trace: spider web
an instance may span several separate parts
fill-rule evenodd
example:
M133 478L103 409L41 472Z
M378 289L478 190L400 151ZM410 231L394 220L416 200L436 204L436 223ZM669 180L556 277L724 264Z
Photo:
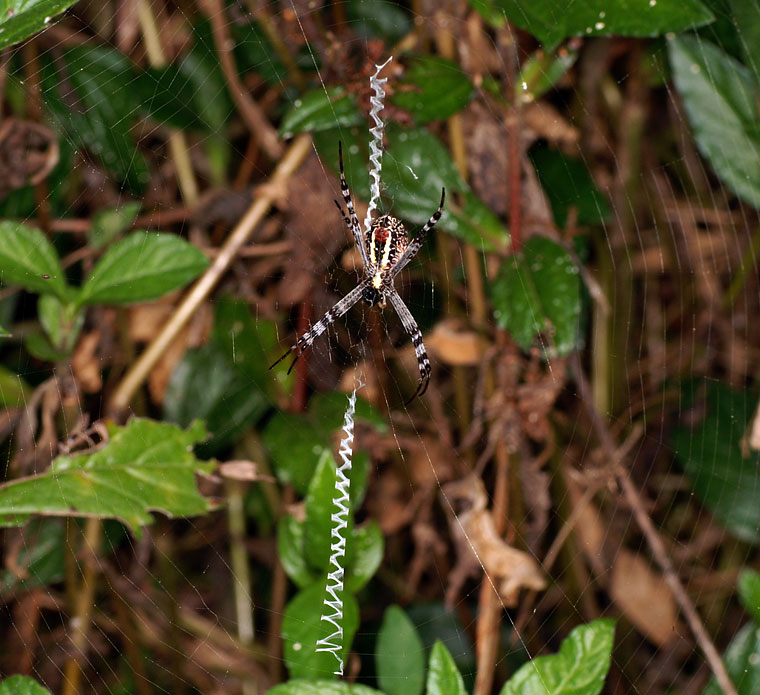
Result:
M506 539L542 565L554 540L568 534L549 573L551 588L511 606L499 595L503 613L494 692L524 657L555 650L573 626L604 615L618 618L613 665L604 692L699 692L708 674L703 656L663 582L650 549L608 467L615 463L629 469L679 576L721 650L741 623L733 596L737 565L757 563L757 549L728 533L694 498L670 435L684 421L699 421L700 406L680 397L680 382L691 375L745 389L754 385L757 341L751 315L760 298L753 256L746 251L758 224L757 213L742 205L699 156L663 57L653 51L650 79L663 85L648 104L648 89L623 56L610 60L595 104L570 80L547 99L580 134L576 147L563 146L588 169L610 205L611 216L586 234L572 211L564 230L556 225L534 171L524 170L523 235L547 234L570 245L575 236L590 245L589 274L600 286L589 286L587 341L577 362L516 351L505 337L476 363L457 367L429 337L446 317L459 319L467 336L477 335L477 283L471 276L463 242L448 237L442 223L428 239L420 262L400 275L396 285L422 329L434 366L430 395L403 406L417 375L412 347L393 313L357 306L316 342L308 359L308 377L314 390L340 390L354 364L376 380L367 393L389 421L387 438L360 429L355 447L373 447L366 515L378 517L388 536L376 605L370 600L352 649L361 662L360 681L376 686L372 656L383 608L392 601L406 604L428 648L443 623L451 637L446 642L470 685L473 681L481 576L465 576L449 607L444 606L459 552L449 528L456 525L471 550L477 550L449 484L476 469L487 484L487 508L492 511L497 482L496 451L477 467L491 432L507 447L510 489ZM233 582L222 511L178 522L159 519L138 542L117 523L105 525L114 550L102 562L92 627L87 636L84 682L92 692L192 691L239 692L241 667L223 642L238 629L229 589ZM288 210L281 222L287 237L312 280L303 317L314 323L358 278L344 226L328 195L339 198L335 166L315 147L299 189L322 201L317 210ZM53 689L64 681L65 645L72 632L60 581L5 602L6 636L32 653L33 674ZM322 61L328 47L311 45L319 12L294 3L266 4L269 16L299 36L326 95L339 74L360 85L363 69L382 61L365 23L340 10L323 29L334 36L344 67ZM618 462L606 461L572 373L575 364L591 374L610 373L615 390L592 394L617 446ZM260 567L252 576L256 645L278 640L281 611L272 611L270 571ZM437 11L419 15L404 8L409 26L460 40L460 57L476 55L466 18ZM504 172L508 137L502 109L476 89L478 111L468 106L465 130L494 125L503 138L493 143L496 172ZM272 287L287 274L288 258L267 267L244 261L236 265L221 289L237 293L247 284ZM645 627L647 601L677 611L673 640L657 645ZM506 415L532 406L541 423L559 434L554 442L520 433ZM73 152L72 173L82 177L103 175L101 163L64 131ZM470 187L482 198L499 199L488 183L488 166L469 156ZM40 383L56 373L16 351L14 367L31 383ZM625 567L643 581L639 608L615 592ZM596 322L605 322L604 298L616 308L606 326L620 341L605 351L594 344ZM516 74L492 32L483 49L494 71ZM674 138L674 150L650 147L648 128L660 118ZM163 39L169 43L184 32L193 17L173 7ZM250 524L248 549L253 558L272 557L271 543ZM13 56L27 80L44 76L38 58L22 52ZM98 178L88 186L118 204L128 197ZM113 658L139 646L146 673L133 674L127 657ZM418 574L413 601L396 590L409 580L410 568ZM594 45L585 45L577 69L592 72ZM83 417L97 418L98 406L82 400L71 405ZM281 324L283 345L302 331L297 320ZM475 253L490 282L496 269L492 254ZM518 68L530 58L534 45L523 40L516 49ZM732 277L745 276L744 290L725 302ZM386 152L384 166L406 167L419 177L421 164L389 160ZM481 572L495 592L501 581L478 559ZM113 21L107 9L91 10L90 23ZM266 302L285 313L291 306L271 291ZM18 537L22 549L32 551L39 538L32 533ZM73 200L60 217L78 217L83 201ZM381 211L394 211L394 197L384 188ZM332 227L335 238L310 233L310 225ZM256 291L250 301L256 317L276 318L256 304ZM197 134L192 147L202 150L214 137ZM241 161L250 156L236 140L231 151ZM233 8L224 14L231 29L242 10ZM15 315L34 313L24 296ZM121 615L135 609L130 635ZM408 523L394 526L393 513L409 514ZM82 574L87 562L68 548ZM272 56L260 69L278 71ZM66 394L56 382L57 399L66 404ZM681 189L683 179L692 181L696 192ZM551 398L548 409L530 399ZM430 126L445 140L444 125ZM190 239L209 239L189 228ZM349 180L356 204L358 182Z

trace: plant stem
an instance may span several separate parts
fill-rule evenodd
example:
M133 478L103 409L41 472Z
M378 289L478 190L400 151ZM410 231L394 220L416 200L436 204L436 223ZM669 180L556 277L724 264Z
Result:
M97 518L88 518L85 523L82 546L83 555L82 560L83 567L81 584L75 600L75 611L69 623L69 633L73 653L64 666L63 695L77 695L81 694L82 664L86 654L87 638L94 602L98 564L97 555L102 533L102 521Z
M247 550L245 545L246 525L244 502L244 485L238 480L226 480L227 505L230 542L230 557L234 590L236 616L238 636L242 644L248 647L254 643L254 606L251 594L251 581ZM255 695L258 691L256 682L247 677L243 682L243 695Z

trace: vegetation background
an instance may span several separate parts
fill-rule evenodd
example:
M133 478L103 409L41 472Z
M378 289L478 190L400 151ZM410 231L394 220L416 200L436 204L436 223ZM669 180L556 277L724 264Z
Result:
M0 4L0 440L1 451L0 694L305 693L420 695L702 694L760 693L760 472L759 355L760 149L760 5L744 0L472 0L320 3L205 0L7 0ZM357 305L288 372L268 365L357 282L361 260L335 206L339 141L360 220L369 198L370 77L388 57L381 208L401 218L413 235L437 207L442 185L448 194L444 216L397 285L420 325L434 368L428 393L407 403L418 379L414 349L395 314ZM330 557L337 454L348 398L359 379L341 625L345 678L335 679L336 654L314 649L329 627L321 618Z

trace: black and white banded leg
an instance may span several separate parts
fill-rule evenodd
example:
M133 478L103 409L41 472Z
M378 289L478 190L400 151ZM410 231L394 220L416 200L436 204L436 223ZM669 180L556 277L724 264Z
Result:
M316 323L305 333L300 337L296 343L275 362L268 368L271 369L280 362L290 355L295 352L296 354L288 370L288 375L300 357L329 326L344 314L361 299L367 281L361 283L336 304Z
M351 229L353 233L355 244L359 249L365 270L369 274L375 273L369 262L364 237L362 233L360 224L356 215L348 185L345 177L342 150L342 143L339 141L339 157L341 192L349 213L349 217L347 219L341 208L344 218Z
M394 277L410 262L423 246L425 238L428 232L434 228L441 216L445 199L445 188L443 188L439 207L408 246L395 264L392 270L392 276Z
M421 332L413 316L395 289L391 289L387 294L406 331L410 336L417 357L420 379L417 390L407 403L411 402L416 396L422 396L425 392L429 383L431 372L431 368L424 344Z

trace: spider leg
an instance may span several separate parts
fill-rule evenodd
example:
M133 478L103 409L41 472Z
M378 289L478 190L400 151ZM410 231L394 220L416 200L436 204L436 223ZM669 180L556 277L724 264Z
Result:
M414 346L420 374L420 380L415 394L407 401L407 405L415 398L424 394L427 389L430 380L431 370L430 364L419 328L413 316L395 289L391 288L386 294L398 315Z
M338 302L318 321L305 333L300 337L294 345L269 367L270 370L290 355L295 352L296 354L288 370L288 375L300 357L329 326L348 311L361 297L366 283L362 282Z
M392 269L392 276L395 277L412 259L419 251L424 243L425 238L428 232L434 228L441 216L445 199L445 188L442 188L442 194L440 204L437 210L423 227L414 239L409 244Z
M359 249L366 273L370 275L374 273L368 260L364 237L362 233L360 224L356 215L348 185L345 177L342 150L342 144L339 140L339 162L340 168L341 190L342 195L349 213L350 219L342 212L345 220L353 233L355 244Z

